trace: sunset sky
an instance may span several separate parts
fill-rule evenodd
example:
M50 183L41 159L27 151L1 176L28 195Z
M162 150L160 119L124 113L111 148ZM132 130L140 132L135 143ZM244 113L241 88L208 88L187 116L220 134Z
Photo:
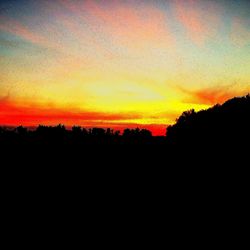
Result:
M164 134L166 126L173 123L182 112L192 108L199 110L224 101L234 96L247 94L250 90L250 1L245 0L118 0L86 1L82 0L0 0L0 125L15 125L35 126L39 124L54 125L62 123L68 126L75 124L83 126L110 127L121 130L125 127L143 127L151 129L155 135Z

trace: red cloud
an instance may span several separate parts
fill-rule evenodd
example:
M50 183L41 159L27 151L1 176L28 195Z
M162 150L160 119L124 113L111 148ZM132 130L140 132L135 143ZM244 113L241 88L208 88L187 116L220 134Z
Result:
M132 122L133 119L139 119L143 116L136 114L126 114L128 113L119 114L99 112L95 112L74 110L66 110L55 108L44 107L38 106L33 104L21 105L10 100L11 99L8 96L0 98L0 124L3 125L16 126L20 125L27 126L36 126L40 124L51 125L55 125L59 123L65 124L67 126L77 125L81 125L87 127L108 127L112 128L116 130L122 130L126 128L137 128L135 127L150 129L154 135L165 135L166 128L166 124L140 124ZM124 123L123 120L127 121L131 120L131 122Z
M58 123L75 124L90 123L92 124L98 122L107 122L123 120L139 119L142 117L137 114L130 114L122 113L117 114L111 113L97 112L74 110L68 110L50 107L44 107L32 104L22 104L11 101L8 97L4 97L0 99L0 124L15 125L19 124L30 125L35 125L41 123L45 123L54 124Z
M93 123L99 121L117 121L121 120L138 119L142 116L135 114L119 114L96 112L87 111L71 110L66 110L55 108L45 108L31 104L26 105L22 105L12 102L4 97L0 101L0 123L3 124L13 125L18 124L33 125L41 123L48 123L53 124L57 123L78 124L82 123L87 122Z
M190 103L194 103L211 105L220 104L231 98L235 97L236 96L245 95L250 89L245 89L237 90L233 85L230 85L226 86L220 86L212 87L196 90L192 90L184 88L180 86L175 87L185 95L184 100L184 102Z

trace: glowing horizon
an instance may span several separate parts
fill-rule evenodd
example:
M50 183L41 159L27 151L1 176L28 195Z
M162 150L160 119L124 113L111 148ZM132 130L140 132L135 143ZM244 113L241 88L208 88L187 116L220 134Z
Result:
M161 0L149 1L142 0L134 1L130 0L96 1L57 0L51 1L9 0L0 2L0 121L0 125L13 125L36 126L40 124L53 125L61 123L66 125L97 126L117 128L132 127L141 127L150 128L155 135L165 133L166 126L173 123L183 111L193 108L197 110L204 109L238 95L243 95L250 91L250 2L245 0L234 1L230 0L179 0L165 1Z

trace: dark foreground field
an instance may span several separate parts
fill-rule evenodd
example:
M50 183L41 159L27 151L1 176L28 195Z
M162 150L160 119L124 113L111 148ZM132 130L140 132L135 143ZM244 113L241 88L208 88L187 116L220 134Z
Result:
M137 230L132 226L136 223L145 228L151 223L157 225L162 223L161 227L171 223L171 231L183 224L185 232L190 232L190 227L195 226L198 230L202 226L215 232L221 237L220 227L214 226L220 224L225 228L231 228L233 223L240 221L245 221L248 209L249 186L250 97L235 98L220 106L218 105L208 110L197 112L192 111L184 112L174 125L168 128L167 137L152 137L148 131L129 130L123 135L114 134L110 131L100 129L94 130L89 134L81 128L76 127L71 131L66 131L62 125L52 128L41 126L35 131L28 131L24 128L20 127L12 131L1 130L0 137L0 142L2 198L6 210L5 214L10 213L12 219L18 221L23 218L19 225L25 225L25 218L39 218L39 225L50 225L53 220L62 229L66 218L76 222L84 220L83 224L88 222L88 229L101 224L102 232L107 231L107 225L118 226L125 225L133 231Z

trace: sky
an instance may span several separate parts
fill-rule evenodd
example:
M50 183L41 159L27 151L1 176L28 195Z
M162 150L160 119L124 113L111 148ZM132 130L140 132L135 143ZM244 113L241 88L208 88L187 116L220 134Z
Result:
M75 124L87 127L110 127L121 130L127 127L141 127L150 129L155 136L165 134L166 126L173 123L183 111L191 109L199 110L204 109L238 95L244 95L250 92L250 1L243 0L123 0L81 1L77 0L0 0L0 125L14 125L35 126L39 124L54 125L61 123L70 126Z

